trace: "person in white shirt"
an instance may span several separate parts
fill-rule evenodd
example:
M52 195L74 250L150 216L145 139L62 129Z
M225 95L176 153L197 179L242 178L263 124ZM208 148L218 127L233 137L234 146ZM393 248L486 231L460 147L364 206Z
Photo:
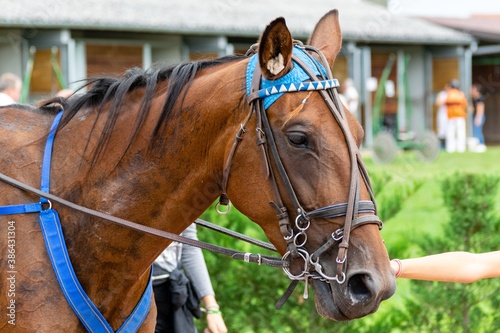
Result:
M351 78L347 78L342 85L342 93L338 96L340 96L342 102L352 114L358 118L358 113L359 95L357 91Z
M441 148L444 149L446 145L447 126L448 120L446 101L447 99L447 92L450 88L448 82L444 87L444 89L437 94L435 104L438 108L436 117L437 125L437 135L440 141Z
M204 332L217 333L227 333L227 329L217 302L203 254L200 248L185 244L173 242L163 251L155 261L153 267L153 288L157 310L157 324L154 333L195 333L196 329L193 320L193 316L187 308L189 308L186 296L180 297L181 293L172 290L176 289L188 292L187 286L181 287L191 281L196 293L204 304L207 314L206 318L208 327ZM193 222L181 235L191 239L198 240L196 226ZM179 274L180 268L186 274ZM183 304L179 304L180 299L184 300Z
M21 79L17 75L10 73L6 73L0 76L0 106L4 106L18 103L20 99L21 95L22 83Z

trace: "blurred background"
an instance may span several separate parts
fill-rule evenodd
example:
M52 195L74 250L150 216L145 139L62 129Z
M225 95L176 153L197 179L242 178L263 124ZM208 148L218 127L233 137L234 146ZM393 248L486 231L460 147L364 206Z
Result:
M332 71L343 86L352 86L358 95L357 104L351 109L366 131L363 152L385 227L382 231L390 256L402 258L455 250L475 252L497 250L500 243L500 197L497 190L500 171L500 63L500 1L406 0L278 0L274 1L212 0L147 0L141 1L119 0L17 0L2 1L0 15L0 73L14 73L22 79L21 103L35 103L64 89L77 89L85 78L106 75L120 75L129 68L136 66L146 68L246 52L269 22L279 16L284 16L294 37L305 42L319 18L332 9L339 8L343 45ZM464 285L399 280L397 294L384 303L376 314L348 323L335 323L322 318L315 312L313 299L303 300L300 286L281 310L274 310L274 305L288 285L289 280L282 271L233 261L211 253L204 253L229 332L500 332L500 282L495 279ZM483 88L486 120L483 130L488 150L482 154L469 150L461 154L452 154L441 150L433 137L423 134L437 134L436 95L453 79L458 80L460 88L470 101L470 86L479 82ZM251 236L266 239L261 231L237 212L222 218L209 209L203 218ZM199 227L199 236L202 240L251 252L263 252ZM467 136L472 137L472 111L467 114ZM380 133L390 134L377 142Z

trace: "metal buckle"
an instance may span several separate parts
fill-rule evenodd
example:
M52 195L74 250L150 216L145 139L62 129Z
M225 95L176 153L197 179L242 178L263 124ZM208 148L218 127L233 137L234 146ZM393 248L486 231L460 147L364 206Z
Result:
M343 237L343 229L341 228L336 230L331 234L331 235L334 240L336 241L340 241Z

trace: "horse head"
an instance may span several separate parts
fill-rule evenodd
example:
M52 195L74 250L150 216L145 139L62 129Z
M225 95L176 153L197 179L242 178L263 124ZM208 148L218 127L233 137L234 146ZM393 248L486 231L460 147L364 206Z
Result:
M395 279L390 268L388 255L379 231L382 225L376 214L375 204L368 177L359 154L359 147L363 139L363 131L356 119L339 104L335 88L337 81L331 77L330 70L341 47L341 36L337 11L330 11L318 22L309 40L310 47L294 42L283 18L278 18L267 27L261 36L256 54L250 59L247 68L247 94L256 122L248 121L241 128L255 135L257 143L242 139L238 150L228 148L226 169L230 168L230 174L224 174L224 189L231 201L240 211L262 227L269 239L290 264L284 270L292 280L302 280L313 285L317 310L322 316L335 320L348 320L364 316L377 310L381 301L390 297L395 292Z

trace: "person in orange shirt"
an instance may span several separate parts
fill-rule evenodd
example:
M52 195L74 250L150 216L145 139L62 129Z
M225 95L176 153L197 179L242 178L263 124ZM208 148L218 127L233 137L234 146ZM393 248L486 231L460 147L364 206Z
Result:
M448 153L458 152L463 153L466 149L466 118L467 100L464 93L459 90L459 84L458 80L452 80L450 84L450 88L448 89L446 103L448 119L447 126L446 145L446 149Z

